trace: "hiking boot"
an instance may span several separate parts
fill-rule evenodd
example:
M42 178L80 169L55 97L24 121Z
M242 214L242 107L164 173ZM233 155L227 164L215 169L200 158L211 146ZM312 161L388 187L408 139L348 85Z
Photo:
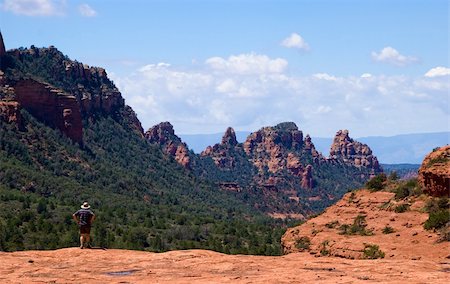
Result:
M92 247L89 243L86 247L86 248L91 249L92 249Z
M84 249L84 246L82 245L81 244L80 249Z

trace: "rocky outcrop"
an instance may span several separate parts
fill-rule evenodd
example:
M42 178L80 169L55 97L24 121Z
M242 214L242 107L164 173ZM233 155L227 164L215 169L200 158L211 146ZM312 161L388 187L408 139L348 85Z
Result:
M123 115L127 121L128 121L130 126L134 131L135 132L139 134L139 136L144 137L144 130L141 123L137 117L136 113L134 111L131 107L126 105L123 109Z
M410 260L417 260L424 258L445 259L449 254L448 243L437 241L442 237L439 233L425 230L423 224L430 215L423 210L427 201L424 197L410 197L407 203L403 200L397 200L394 193L381 191L373 192L366 190L359 190L348 193L335 204L327 208L321 215L310 219L298 226L288 229L281 239L282 247L285 254L303 251L316 256L335 257L354 259L369 258L375 256L373 249L370 254L364 251L368 248L374 249L374 245L378 246L380 251L384 253L385 260L395 259ZM405 212L397 213L395 209L399 206L405 206L405 203L409 209Z
M303 171L301 183L302 188L308 189L312 189L314 184L314 183L312 175L312 167L311 165L307 165L304 172Z
M350 139L348 130L339 130L336 134L332 143L330 151L330 159L340 161L361 168L361 167L373 170L375 174L382 171L380 167L377 159L372 153L371 149L367 145L354 140L351 137Z
M450 197L450 144L436 149L432 152L426 156L419 170L418 180L424 189L424 191L430 195L438 197Z
M4 101L0 101L0 121L2 121L8 123L12 123L16 124L19 128L21 128L22 122L22 118L20 112L20 106L18 102L11 101L9 102Z
M171 156L181 165L186 168L191 169L191 158L186 144L182 142L180 138L175 134L173 127L170 122L163 122L159 124L154 126L147 131L144 135L148 142L158 145L162 148L163 152Z
M303 134L293 122L286 122L273 127L265 127L249 135L245 142L243 144L243 148L246 153L260 172L264 172L266 167L270 173L275 173L287 169L287 158L289 153L300 152L304 143L303 138ZM291 154L291 169L296 162L292 161L295 159Z
M39 120L51 127L58 129L75 142L82 143L82 121L79 106L75 97L62 91L62 90L55 88L48 84L39 82L31 79L19 81L14 87L17 100L20 104L23 107Z
M233 128L229 127L228 127L221 141L221 144L225 146L233 147L237 145L238 143L237 141L235 132Z
M220 144L216 144L213 146L209 146L199 155L202 157L209 157L213 160L217 167L221 169L231 169L235 167L237 163L234 153L237 151L243 152L242 151L241 147L237 147L238 143L236 137L234 129L230 127L228 127L223 136Z

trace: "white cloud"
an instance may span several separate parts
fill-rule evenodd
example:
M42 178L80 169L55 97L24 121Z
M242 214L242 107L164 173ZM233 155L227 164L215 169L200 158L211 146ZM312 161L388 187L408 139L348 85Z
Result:
M372 76L373 75L369 73L365 73L361 75L361 78L371 78Z
M296 33L292 33L289 37L285 38L281 43L282 46L289 48L293 48L303 50L309 50L309 46L305 41L300 35Z
M376 52L372 52L371 54L374 61L387 63L390 64L397 66L404 66L418 61L419 60L415 57L402 55L395 49L389 46L384 48L378 53Z
M330 75L326 73L315 73L317 74L313 74L313 78L314 77L318 79L329 81L337 81L337 77Z
M432 78L435 77L446 76L450 75L450 68L440 66L431 69L426 73L423 75L426 77Z
M284 59L280 58L272 59L265 55L260 55L251 53L249 54L241 54L236 56L234 55L230 56L227 60L221 57L213 57L206 60L205 63L211 68L216 71L223 72L238 74L249 74L272 73L280 73L284 71L289 63Z
M293 75L286 70L287 62L282 64L283 68L270 66L277 60L264 55L251 55L245 54L227 58L214 57L203 64L198 63L188 67L179 67L164 63L148 64L126 77L113 78L126 100L135 110L146 129L162 121L171 121L178 133L215 133L223 131L230 125L237 130L256 130L263 126L273 125L283 121L294 121L305 132L315 136L330 137L339 129L349 128L354 136L385 135L430 131L442 131L442 125L436 122L449 120L449 109L448 93L450 82L444 77L423 77L374 75L337 77L326 73L321 73L304 76ZM248 62L255 62L254 66Z
M1 6L3 10L11 12L18 15L33 16L48 16L63 15L66 4L66 1L62 0L5 0Z
M78 9L81 15L85 17L94 17L98 14L97 13L92 7L85 3L78 6Z

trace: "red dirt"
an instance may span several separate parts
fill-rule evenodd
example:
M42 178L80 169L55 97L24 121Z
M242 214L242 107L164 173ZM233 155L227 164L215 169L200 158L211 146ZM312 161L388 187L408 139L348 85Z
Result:
M359 283L363 281L389 283L449 283L450 261L445 259L422 259L418 260L396 259L354 260L332 257L315 257L307 253L295 253L278 257L235 255L227 255L210 251L198 250L175 251L163 253L154 253L138 251L116 250L82 250L78 248L67 248L51 251L29 251L6 253L0 253L0 283L166 283L314 283Z

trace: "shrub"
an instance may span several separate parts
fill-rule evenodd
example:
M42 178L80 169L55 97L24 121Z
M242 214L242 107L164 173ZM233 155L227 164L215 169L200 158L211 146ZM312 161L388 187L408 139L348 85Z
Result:
M352 225L344 224L339 227L340 232L339 233L339 234L346 235L360 235L364 236L373 235L372 231L366 230L367 223L364 215L358 215L354 220L354 221Z
M399 177L396 171L392 171L389 175L388 179L391 181L395 181L399 179Z
M394 229L393 228L389 226L385 226L382 231L383 234L389 234L394 232Z
M395 207L394 210L397 213L401 213L405 212L409 209L410 205L405 203L401 204Z
M302 236L302 237L296 240L295 247L301 251L308 250L310 247L311 242L309 237L305 236Z
M430 213L437 212L443 210L448 210L449 206L448 201L449 199L445 197L441 197L443 198L435 198L431 199L426 203L425 208L426 212Z
M339 226L339 221L336 220L325 224L326 227L329 228L335 228L338 224Z
M440 210L436 212L431 212L428 219L424 224L424 228L428 230L433 229L438 229L443 227L449 222L450 216L450 212L447 210Z
M321 247L320 253L322 256L326 256L330 254L330 252L327 247L329 243L329 242L330 241L326 240L322 242Z
M370 244L365 244L365 246L363 254L363 258L366 259L374 259L383 258L385 257L385 253L384 252L380 250L378 245Z
M378 191L383 189L384 187L384 183L385 183L387 179L386 174L382 173L381 173L374 177L366 183L366 186L369 190L374 191Z

